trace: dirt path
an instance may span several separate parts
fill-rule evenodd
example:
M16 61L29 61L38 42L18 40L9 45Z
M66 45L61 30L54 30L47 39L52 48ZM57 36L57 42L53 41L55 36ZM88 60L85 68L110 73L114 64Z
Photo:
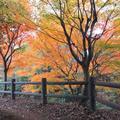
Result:
M9 109L10 110L4 109L5 110L2 109L1 113L2 111L2 116L5 116L4 120L5 118L8 119L10 120L14 119L12 120L44 120L42 116L41 115L43 114L38 115L38 113L35 113L30 111L26 111L23 109L16 110L11 108L11 110ZM13 118L11 119L10 118Z
M10 118L10 116L14 118L10 119L10 120L14 119L19 120L17 119L24 120L45 120L43 114L40 112L42 112L40 108L42 107L41 103L37 100L29 99L30 98L26 99L18 98L15 100L14 101L9 98L0 98L0 110L4 112L1 112L1 115L4 116L5 116L5 113L8 114L7 118L6 118L7 120L9 116ZM0 120L2 120L1 118Z

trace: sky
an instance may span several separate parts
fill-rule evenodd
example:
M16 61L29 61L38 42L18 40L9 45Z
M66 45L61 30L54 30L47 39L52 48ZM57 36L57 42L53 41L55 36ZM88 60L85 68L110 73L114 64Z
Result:
M29 0L29 2L32 7L31 17L33 18L34 22L38 22L36 21L40 19L40 0Z

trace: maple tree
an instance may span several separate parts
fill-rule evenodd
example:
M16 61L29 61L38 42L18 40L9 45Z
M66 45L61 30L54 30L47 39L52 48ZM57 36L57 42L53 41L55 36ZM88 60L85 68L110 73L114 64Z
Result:
M21 37L20 34L20 29L22 33L21 26L22 25L11 25L3 24L1 27L0 33L1 31L0 44L0 55L2 59L4 68L4 80L6 83L7 79L7 74L10 67L11 63L16 51L20 49L22 46L22 44L23 38L19 38ZM5 85L5 90L7 89Z
M41 65L39 66L44 66L44 68L50 67L50 71L49 69L48 74L50 75L45 77L53 79L55 78L55 81L59 79L68 81L73 80L78 81L76 80L80 78L77 77L77 73L80 72L79 67L76 61L75 62L68 50L68 47L63 44L60 44L60 43L53 40L49 38L48 37L41 34L39 39L35 40L32 45L33 49L31 50L34 51L37 53L36 57L40 63ZM70 88L72 93L73 93L73 90L71 85L69 85ZM47 73L43 73L44 76ZM40 74L39 76L41 76ZM44 37L41 37L42 36Z
M89 91L88 84L89 84L90 76L92 75L90 72L90 67L93 62L94 62L96 55L97 57L98 52L95 51L95 49L97 42L105 37L108 29L107 25L112 22L114 16L116 16L115 13L115 8L116 4L114 4L114 1L111 1L107 0L105 3L93 0L88 1L84 0L78 1L80 0L74 0L76 1L70 0L60 0L56 1L48 0L43 0L44 4L48 7L50 7L50 11L46 10L46 17L48 22L45 25L45 19L43 19L43 24L42 28L44 32L45 33L50 37L60 42L62 41L66 43L67 43L68 46L72 56L82 68L84 75L84 80L88 82L88 83L85 87L83 95L88 95ZM108 10L106 15L102 9L109 5L113 5L113 9ZM57 35L51 32L51 31L58 31L61 33L62 30L64 36L62 40L58 38L60 38L61 34L57 34ZM113 35L108 35L110 36L106 37L105 41L109 41L109 40L112 36ZM76 31L77 35L76 39L74 38L74 34ZM56 23L59 27L59 31L58 29L56 30ZM48 27L43 27L46 25ZM48 31L49 28L49 33Z
M0 1L1 6L0 7L0 18L1 16L0 23L0 51L1 63L3 64L4 72L4 81L6 82L8 79L8 72L9 70L14 57L15 57L16 51L18 51L22 46L22 42L24 38L23 35L23 31L27 30L26 29L25 25L22 23L21 19L19 19L20 10L18 13L19 6L17 9L16 10L15 7L16 3L15 2L11 0L12 1ZM7 85L5 84L4 90L7 90ZM12 7L14 8L13 11L10 6L11 6L11 2L12 3ZM18 4L16 5L20 6ZM17 22L16 20L17 18Z

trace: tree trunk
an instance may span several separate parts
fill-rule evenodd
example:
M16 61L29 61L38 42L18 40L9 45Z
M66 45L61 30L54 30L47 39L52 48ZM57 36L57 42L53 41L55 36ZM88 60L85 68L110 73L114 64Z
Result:
M4 69L4 82L7 82L7 69ZM5 84L4 87L4 91L7 91L7 84Z
M84 79L84 80L86 83L83 90L83 95L88 97L89 93L89 79L90 75L89 77L89 71L88 67L83 67ZM86 104L87 100L82 100L81 102Z
M83 90L83 95L89 96L88 95L88 88L89 76L89 72L88 71L84 71L84 81L88 84L85 84L84 91Z

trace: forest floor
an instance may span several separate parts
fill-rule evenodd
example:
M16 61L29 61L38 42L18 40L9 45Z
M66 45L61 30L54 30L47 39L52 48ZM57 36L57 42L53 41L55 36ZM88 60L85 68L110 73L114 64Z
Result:
M25 98L21 98L21 97L14 100L14 101L9 98L0 98L0 120L120 120L120 111L110 110L97 110L96 112L92 112L85 107L82 106L77 104L77 103L56 104L48 104L44 106L39 102L41 101L37 99Z

